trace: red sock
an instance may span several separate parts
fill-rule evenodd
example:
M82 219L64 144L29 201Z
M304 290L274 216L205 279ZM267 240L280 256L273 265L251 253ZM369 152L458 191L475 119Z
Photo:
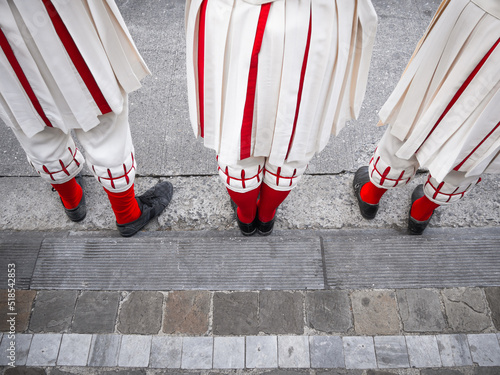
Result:
M429 219L436 208L441 206L431 201L425 196L424 197L417 199L413 204L411 208L411 217L419 221L425 221Z
M134 184L127 191L118 193L112 192L105 189L109 199L111 206L116 218L116 222L119 224L124 224L132 222L138 219L141 215L141 211L135 198Z
M286 191L281 191L275 190L268 186L267 184L263 183L262 185L260 198L258 203L259 213L258 211L259 220L262 222L267 222L271 221L274 217L277 209L280 204L284 201L290 192L290 190Z
M369 181L362 186L360 193L361 198L365 203L374 204L378 204L380 200L383 195L387 190L387 189L377 187L370 181Z
M64 207L68 209L72 209L77 207L81 200L83 195L83 191L80 185L76 182L75 178L70 179L72 180L62 184L52 184L53 188L57 191L63 203Z
M257 198L261 189L260 187L245 193L240 193L227 189L228 192L231 198L237 206L237 214L240 221L247 224L253 222L256 214L257 206Z

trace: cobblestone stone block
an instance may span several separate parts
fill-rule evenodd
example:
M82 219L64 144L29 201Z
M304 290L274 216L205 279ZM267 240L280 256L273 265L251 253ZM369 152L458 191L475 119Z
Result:
M87 366L90 348L92 339L92 335L88 334L64 334L62 338L61 345L57 361L57 366Z
M121 341L121 335L93 335L92 340L90 351L89 360L88 365L94 367L113 367L118 365L118 358Z
M490 309L493 322L497 330L500 330L500 287L489 287L485 289L485 293Z
M37 366L55 366L61 342L62 334L35 334L32 339L27 360L26 365L30 367Z
M481 332L493 325L488 314L487 304L482 290L478 288L454 288L452 289L446 289L442 291L444 299L445 309L449 325L453 331L458 333Z
M75 304L77 297L77 291L73 290L42 290L37 293L33 312L31 318L29 328L32 332L38 333L42 332L65 333L69 331L74 312Z
M25 332L28 328L30 316L34 299L36 295L36 291L30 290L16 290L13 297L15 301L15 313L17 314L15 320L15 332ZM8 298L9 298L7 290L0 290L0 316L4 317L8 317ZM0 319L0 332L6 332L10 331L10 325L7 319Z
M152 336L132 335L123 335L121 341L120 350L118 358L118 367L148 367L150 355Z
M214 337L214 350L213 369L243 369L245 366L245 337Z
M466 375L466 373L460 370L450 369L422 369L421 374L422 375Z
M16 366L23 366L26 364L33 335L31 334L16 334ZM0 353L6 353L6 350L3 350L3 340L0 349Z
M155 368L180 368L181 364L182 344L182 337L174 337L154 336L152 340L151 350L150 367Z
M498 341L498 337L494 334L469 334L467 336L472 357L473 362L476 363L480 366L500 366L500 344Z
M408 354L405 339L403 336L376 336L374 339L377 362L378 362L378 367L383 368L409 368Z
M307 336L278 336L278 365L282 368L309 368L310 366L309 341Z
M436 337L442 363L443 366L448 367L471 366L473 364L468 344L467 337L465 334L456 334L454 335L437 335Z
M250 336L246 338L246 368L278 368L277 347L277 336Z
M406 343L408 351L409 361L411 367L421 368L440 367L442 366L437 340L435 336L406 336Z
M260 294L259 308L260 331L269 334L304 334L303 294L299 292L263 291Z
M338 336L310 336L310 346L311 368L344 368L345 364L342 339Z
M349 297L347 291L337 290L332 291L321 291L307 292L305 298L305 305L307 325L311 328L320 332L331 333L345 333L353 328L352 316Z
M182 358L181 369L211 369L213 362L213 337L185 337L183 340Z
M84 291L78 298L71 330L74 333L87 333L91 334L110 333L114 333L117 318L119 302L121 297L119 292L94 291Z
M253 335L259 333L258 322L258 293L250 292L240 292L228 293L216 292L213 297L213 331L215 335Z
M6 369L4 375L46 375L46 373L45 369L41 368L20 367L13 367L15 368L10 368Z
M166 300L166 305L164 313L163 332L170 334L177 334L200 335L205 334L208 330L210 306L210 300L211 296L209 292L203 291L175 291L169 293Z
M348 336L343 338L343 344L346 368L351 369L370 369L377 368L377 363L373 338L369 337Z
M434 290L418 289L405 289L397 291L397 297L402 321L405 332L442 332L446 327L446 325L439 298L438 292Z
M354 291L351 296L354 319L355 330L357 334L366 335L373 335L382 334L386 335L399 333L399 320L397 310L397 306L395 294L391 291L385 290L367 290L365 291Z
M161 328L161 322L163 303L163 294L156 292L140 292L132 292L123 303L119 312L117 330L124 334L157 334Z

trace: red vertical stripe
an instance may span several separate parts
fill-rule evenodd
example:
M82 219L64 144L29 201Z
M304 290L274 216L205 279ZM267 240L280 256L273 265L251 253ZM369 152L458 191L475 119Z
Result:
M53 127L50 121L45 114L41 105L32 88L19 63L5 35L0 28L0 46L4 52L16 75L27 95L38 114L44 122L47 127Z
M258 68L258 55L260 51L271 4L270 2L265 4L261 5L260 13L251 57L247 88L247 92L244 110L241 132L241 142L240 157L242 160L251 156L251 140L254 110L256 87Z
M201 137L204 137L204 70L205 48L205 26L206 12L207 4L208 0L203 0L201 5L199 22L198 45L198 55L197 59L198 65L198 82L199 104L199 119L200 133Z
M87 65L74 41L63 22L60 16L51 1L52 0L42 0L55 29L69 56L89 91L103 115L112 111Z
M285 159L287 159L293 142L296 129L301 100L304 81L309 52L311 35L311 29L312 13L310 16L308 34L307 41L302 67L299 88L297 98L296 110L295 115L292 132L288 148L287 154Z
M488 59L492 53L500 43L500 37L493 46L487 53L462 85L451 101L430 132L422 143L423 144L427 140L443 119L449 111L458 100L482 67ZM422 145L418 148L420 149Z

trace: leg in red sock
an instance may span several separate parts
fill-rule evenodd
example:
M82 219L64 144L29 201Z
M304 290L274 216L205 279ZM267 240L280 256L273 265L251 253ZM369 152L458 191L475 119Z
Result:
M108 196L110 202L118 224L124 224L132 222L138 219L141 215L141 210L139 206L135 197L134 184L129 189L124 192L115 193L108 190L104 189Z
M387 189L377 187L370 181L363 185L360 192L361 198L365 203L374 204L378 204L380 200L383 195L387 190Z
M281 191L275 190L270 187L264 182L262 185L260 198L258 204L258 217L261 222L269 222L275 217L276 210L280 204L284 201L290 192L290 190L285 191Z
M52 186L58 193L61 199L63 204L66 209L72 209L76 208L79 204L82 198L83 194L83 190L79 184L77 183L75 178L70 179L72 180L62 184L52 184Z
M426 221L431 217L433 213L436 208L441 206L431 201L425 196L423 196L414 202L411 208L411 214L410 214L412 218L418 221Z
M228 189L227 190L231 198L237 207L237 215L240 221L247 224L253 222L255 218L257 209L257 200L260 190L260 186L253 190L243 193L239 193L232 190Z

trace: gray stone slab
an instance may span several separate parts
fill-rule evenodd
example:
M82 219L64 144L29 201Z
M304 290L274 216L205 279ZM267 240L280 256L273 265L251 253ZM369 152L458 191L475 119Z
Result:
M37 294L32 315L30 321L29 329L33 332L47 332L64 333L69 331L73 315L78 292L75 290L67 290L63 291L53 290L40 290Z
M377 368L377 362L373 337L360 336L358 337L352 336L342 337L344 351L346 368L351 369L372 369Z
M278 364L280 368L310 368L310 361L309 340L307 336L278 336Z
M148 367L150 355L152 336L132 335L123 335L121 338L120 352L118 358L118 367Z
M442 364L437 341L436 336L405 336L409 359L410 366L416 368L437 367L441 367Z
M121 306L118 317L117 330L122 333L127 334L158 334L161 329L161 323L163 303L164 297L162 293L158 292L153 292L137 291L129 294Z
M365 231L331 237L325 236L324 241L328 283L331 287L347 289L380 288L412 288L441 287L496 286L500 279L500 254L497 249L500 238L500 229L492 228L488 230L475 232L463 230L430 231L423 236L407 236L389 230Z
M31 367L36 366L55 366L62 338L62 334L34 334L32 338L31 344L27 360L26 365Z
M181 369L211 369L213 364L213 337L184 337L183 340L182 356Z
M342 338L338 336L310 336L310 359L312 368L345 368L345 364Z
M9 338L8 333L0 335L1 342L0 345L0 353L3 353L0 357L0 366L6 366L14 360L16 366L24 366L26 363L33 334L15 334L15 338ZM13 346L15 349L15 355L11 359L11 350ZM15 345L11 346L12 341Z
M500 366L500 344L496 335L494 334L469 334L467 336L472 357L473 362L480 366Z
M304 298L302 293L298 292L266 291L261 291L259 298L259 328L263 333L270 334L304 334Z
M459 333L476 333L483 332L489 328L492 328L492 321L489 315L486 299L483 290L479 288L454 288L452 289L444 289L442 292L448 324L453 331Z
M418 289L404 289L396 292L402 322L404 331L409 332L442 332L446 327L446 325L442 310L438 292L434 290Z
M118 311L118 306L121 298L120 293L116 292L90 291L84 291L78 298L71 329L72 333L90 333L94 334L105 333L113 333L115 328Z
M454 335L436 335L439 350L442 363L443 366L448 367L471 366L473 364L466 334L456 334Z
M246 336L246 368L278 368L278 357L277 336Z
M0 366L7 366L9 362L16 361L17 357L16 346L12 345L10 339L8 339L8 335L6 333L5 335L5 339L3 334L4 333L0 334L0 353L2 353L2 356L0 358Z
M151 346L150 367L155 368L175 368L179 369L181 366L182 342L182 337L153 336Z
M243 369L245 366L245 337L214 337L213 369Z
M12 263L15 264L15 285L16 289L27 289L29 288L36 261L43 238L39 233L32 233L0 232L0 257L5 265L5 271L0 272L0 283L4 288L8 285L7 280L7 265Z
M379 368L409 368L409 363L408 352L406 346L406 342L404 336L376 336L374 339L377 362Z
M211 307L212 295L209 291L173 291L168 293L164 310L163 326L162 331L168 334L183 334L196 336L206 334L209 329L209 315Z
M385 290L359 290L351 292L352 310L356 334L367 335L375 335L380 334L384 335L393 334L398 334L400 330L400 326L395 291Z
M490 309L493 322L497 330L500 330L500 287L489 287L484 289L488 304Z
M88 334L64 334L62 338L61 344L57 361L57 366L87 366L89 355L92 339L92 335Z
M121 339L121 335L104 335L93 335L91 345L88 365L94 367L113 367L118 365L118 357L120 349Z
M208 289L212 290L307 289L320 289L324 287L319 238L282 238L275 236L264 238L191 238L165 239L161 238L103 239L52 239L44 241L33 277L32 288L123 290L161 290ZM117 278L116 264L120 264L120 274ZM89 273L89 268L95 272Z
M305 298L305 308L307 325L311 328L320 332L333 333L345 333L354 326L353 325L349 296L346 291L337 290L327 291L315 291L307 292Z
M256 292L234 292L230 293L216 292L213 297L213 331L215 335L250 335L259 333L258 311L259 307L259 294Z

